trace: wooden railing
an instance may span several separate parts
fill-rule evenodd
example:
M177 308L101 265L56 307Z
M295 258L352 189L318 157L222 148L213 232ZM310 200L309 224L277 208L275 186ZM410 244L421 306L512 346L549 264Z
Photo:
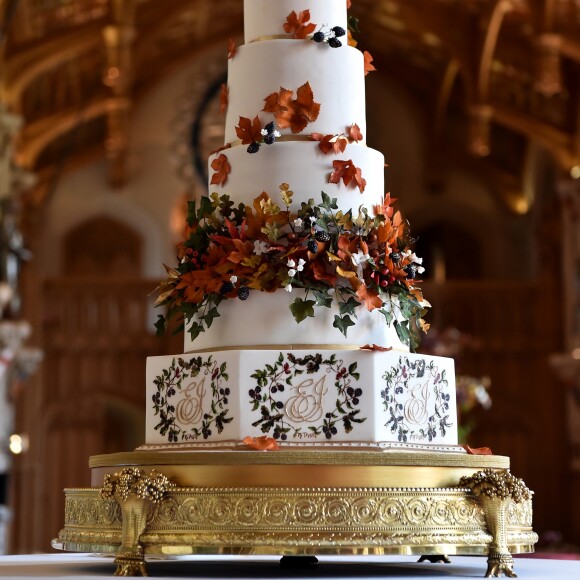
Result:
M109 10L109 0L20 0L10 28L10 40L15 45L24 44L40 39L56 35L74 27L105 19Z

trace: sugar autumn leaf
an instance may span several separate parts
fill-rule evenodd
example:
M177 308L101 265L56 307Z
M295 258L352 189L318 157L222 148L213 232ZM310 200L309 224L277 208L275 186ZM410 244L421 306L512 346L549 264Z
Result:
M369 312L375 309L383 307L383 302L376 291L367 288L367 286L362 282L356 291L357 297L361 303L366 307Z
M355 47L358 45L358 42L354 39L350 30L347 31L348 46Z
M263 451L278 450L279 446L275 439L265 436L256 437L256 438L248 436L244 438L242 442L247 446L251 448L259 451Z
M210 155L213 155L225 150L231 148L231 144L229 143L227 144L222 146L215 150L210 153Z
M311 122L316 121L320 111L320 103L315 103L311 85L307 82L296 90L296 98L293 98L293 91L281 87L279 92L268 95L265 99L265 105L263 111L273 113L280 128L290 128L293 133L300 133Z
M329 183L339 184L341 179L345 186L348 186L352 183L354 187L358 187L361 193L364 192L366 185L366 180L362 177L362 173L361 169L355 166L352 160L345 161L343 160L333 160L333 166L334 170L329 177Z
M360 350L364 350L382 352L387 352L392 350L392 347L384 347L374 344L367 344L365 345L360 347Z
M364 51L363 55L364 57L364 70L365 76L370 72L376 71L376 69L372 63L374 59L373 58L371 54L367 51Z
M345 151L347 144L347 138L343 135L324 135L320 133L312 133L311 136L312 139L319 142L319 149L325 154L329 154L331 151L337 154Z
M349 9L351 8L351 4L352 4L351 0L346 0L346 5L348 10Z
M237 48L235 42L232 38L228 38L228 60L234 58L237 52Z
M220 111L223 115L227 110L229 97L229 90L226 84L222 83L221 87L220 98Z
M214 185L219 185L223 186L226 182L228 176L231 171L231 167L225 154L220 154L217 158L212 161L211 168L216 172L212 175L211 184Z
M307 9L297 13L293 11L287 16L287 20L283 26L285 32L293 35L293 38L298 39L304 39L316 29L316 25L314 23L310 23L310 11Z
M235 128L238 138L242 140L242 144L249 144L255 142L260 142L263 138L261 131L261 123L259 117L257 116L252 120L244 117L240 117L239 124Z
M362 141L363 140L363 136L358 125L359 124L354 123L349 129L348 131L348 135L353 141L358 142Z

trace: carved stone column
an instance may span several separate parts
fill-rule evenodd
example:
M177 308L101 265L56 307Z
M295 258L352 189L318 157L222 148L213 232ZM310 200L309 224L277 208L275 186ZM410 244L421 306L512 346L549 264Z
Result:
M564 344L565 352L552 355L550 359L551 364L567 387L566 396L567 402L566 406L570 448L571 452L570 465L572 472L572 497L580 497L580 169L578 178L568 179L557 184L561 202L562 268L563 308ZM574 528L572 541L580 541L580 501L576 501L572 507L573 512L571 518Z
M115 187L121 186L126 182L127 176L128 134L129 136L131 105L131 94L133 82L133 48L135 37L134 15L135 5L134 0L113 0L112 7L114 23L103 28L103 37L107 60L106 67L103 73L103 83L110 88L112 97L107 118L107 135L105 146L107 157L109 161L109 181Z
M490 152L490 134L491 120L493 116L493 108L485 104L476 104L469 107L468 113L469 117L469 127L468 148L470 153L477 157L486 157Z
M560 35L544 33L540 35L537 39L535 47L536 53L536 73L534 85L535 90L546 96L551 96L560 93L562 89L561 52L562 39Z

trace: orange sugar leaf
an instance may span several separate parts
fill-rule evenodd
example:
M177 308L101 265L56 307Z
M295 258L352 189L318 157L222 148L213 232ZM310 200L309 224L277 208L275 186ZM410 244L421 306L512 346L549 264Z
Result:
M214 185L219 185L223 186L226 182L228 176L231 171L231 167L225 154L220 154L217 158L212 161L211 168L216 172L212 175L211 184Z
M361 350L384 352L391 351L393 347L383 347L375 344L369 345L371 344L367 344L365 345L360 347Z
M248 144L261 141L263 137L261 134L261 125L259 117L257 116L252 120L245 117L240 117L238 126L235 128L238 138L242 140L242 144Z
M362 170L354 165L352 160L345 161L343 160L333 160L333 166L334 170L329 177L329 183L339 184L342 179L345 186L349 186L351 183L355 186L359 188L360 192L363 193L366 186L366 181L362 176Z
M229 97L229 90L226 84L222 83L221 87L220 98L220 111L223 115L227 110Z
M361 303L366 307L369 312L377 308L381 308L383 306L383 302L376 291L368 289L366 285L363 282L358 288L356 292L357 297Z
M364 57L364 70L365 76L370 72L376 71L376 69L372 63L373 62L373 58L371 54L367 51L364 51L363 55Z
M316 27L315 23L310 23L310 11L307 9L297 13L293 11L287 16L287 20L283 26L285 32L292 34L294 39L306 39L308 35L314 31Z
M253 449L261 451L278 450L279 446L275 439L265 436L256 437L256 438L248 436L244 438L242 442L247 446Z
M356 142L359 142L363 140L363 136L358 125L359 124L354 123L348 130L348 134L350 138L351 139Z
M235 42L232 38L228 38L228 60L234 58L237 52L237 48Z

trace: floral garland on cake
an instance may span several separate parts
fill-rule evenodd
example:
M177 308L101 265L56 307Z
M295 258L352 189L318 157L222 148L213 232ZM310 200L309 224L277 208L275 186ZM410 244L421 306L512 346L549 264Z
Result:
M156 328L161 334L174 316L181 315L185 318L192 341L209 327L220 314L220 304L226 300L239 299L241 309L252 292L301 291L301 295L290 304L290 309L297 323L314 316L315 309L338 304L339 314L335 315L333 326L346 335L361 309L378 310L385 318L385 324L394 325L400 341L414 349L418 346L420 332L429 328L422 318L429 305L423 298L416 276L423 271L422 260L413 253L408 224L392 205L395 200L387 195L382 204L375 207L374 216L361 206L358 215L338 210L336 200L323 192L320 204L311 199L296 211L290 209L293 193L287 183L280 186L281 206L264 193L256 198L251 206L241 203L236 207L228 195L203 197L198 207L195 201L189 203L185 241L178 245L179 265L175 268L166 267L168 278L159 286L156 304L167 306L167 313L159 316Z

